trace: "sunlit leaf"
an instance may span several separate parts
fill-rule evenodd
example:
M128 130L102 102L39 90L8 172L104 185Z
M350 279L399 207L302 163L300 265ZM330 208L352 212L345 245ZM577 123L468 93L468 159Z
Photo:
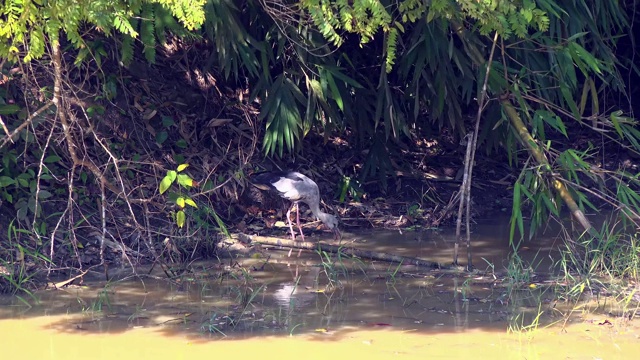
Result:
M197 204L190 198L185 198L184 201L185 199L185 204L191 206L195 208L198 208Z
M186 215L184 211L183 210L179 210L176 214L176 223L179 228L181 228L184 226L186 219Z
M186 174L178 174L177 176L177 180L178 184L184 187L188 188L193 187L194 183L193 179L188 175Z
M177 172L171 170L167 172L167 174L162 180L159 186L160 195L161 194L163 194L171 185L175 180L177 176Z

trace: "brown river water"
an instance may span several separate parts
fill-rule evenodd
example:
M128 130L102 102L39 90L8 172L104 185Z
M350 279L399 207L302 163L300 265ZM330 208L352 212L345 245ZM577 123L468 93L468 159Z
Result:
M238 260L245 272L236 267L224 276L216 262L193 263L194 272L171 283L156 269L151 276L127 277L117 281L105 282L96 274L79 286L36 292L37 303L30 297L0 297L0 351L3 359L201 359L210 358L275 359L589 359L640 359L640 322L616 316L621 312L619 301L603 297L565 303L542 279L533 285L511 288L502 281L508 261L508 228L503 221L474 227L474 266L489 273L485 276L442 272L378 262L340 260L305 251L301 257L287 257L284 250L266 249L264 257ZM365 249L411 256L450 264L453 244L453 230L440 231L406 232L377 230L344 235L343 244ZM522 259L533 264L538 274L546 272L558 258L559 240L548 234L521 247Z

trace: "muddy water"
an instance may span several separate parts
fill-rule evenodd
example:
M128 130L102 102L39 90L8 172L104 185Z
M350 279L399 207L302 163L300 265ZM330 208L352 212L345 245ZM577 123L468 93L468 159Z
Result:
M170 283L158 273L106 283L96 280L60 291L43 291L35 294L39 302L24 297L33 307L28 307L18 298L0 298L0 341L3 358L14 356L29 359L172 359L225 357L294 359L360 358L377 359L402 358L572 359L637 359L640 352L640 324L613 316L620 311L612 299L593 299L576 305L559 302L552 290L543 286L510 288L497 278L451 274L386 264L329 259L313 253L304 253L301 258L285 258L286 251L266 249L263 258L241 261L245 273L236 268L221 271L212 263L195 263L195 272ZM345 235L344 244L374 250L413 256L444 263L450 262L454 236L450 231L424 232L376 232ZM474 228L475 266L503 271L509 251L506 226L485 225ZM523 252L525 260L539 265L538 270L558 259L552 235L527 244Z

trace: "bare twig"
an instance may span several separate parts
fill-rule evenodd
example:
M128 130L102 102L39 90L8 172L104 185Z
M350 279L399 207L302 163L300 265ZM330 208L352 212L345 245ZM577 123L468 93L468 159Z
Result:
M46 103L32 114L20 125L9 134L7 130L3 123L3 127L8 136L3 139L2 143L0 143L0 148L4 147L9 141L13 143L13 139L24 129L31 124L33 120L43 112L53 105L54 105L54 101L50 101Z
M51 127L50 131L45 144L42 151L38 165L38 173L36 177L36 186L34 207L34 211L32 223L32 229L36 230L34 232L40 241L41 237L40 231L37 231L37 220L38 219L40 210L39 201L41 186L41 179L44 166L44 160L47 153L47 148L48 148L55 129L55 122Z
M499 33L495 32L493 42L489 58L486 63L486 70L482 90L478 102L478 107L473 136L468 139L467 148L465 159L465 164L463 180L460 191L462 196L460 198L458 216L456 224L456 242L454 246L454 264L458 265L458 258L459 242L461 238L462 210L466 205L466 213L465 217L466 223L467 268L468 272L473 269L470 234L470 194L474 161L475 161L475 151L477 147L477 141L482 114L484 110L487 94L487 85L494 55Z

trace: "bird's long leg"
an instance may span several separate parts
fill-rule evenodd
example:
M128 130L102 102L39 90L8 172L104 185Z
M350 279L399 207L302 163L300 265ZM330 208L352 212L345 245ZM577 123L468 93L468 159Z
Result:
M291 210L294 208L292 207L298 203L293 203L289 208L286 215L288 224L290 229L291 237L292 235L292 240L295 241L295 234L293 230L292 223L290 217Z
M303 242L305 241L303 231L302 231L299 219L299 206L297 202L296 205L296 214L297 226L298 228ZM300 247L297 257L300 257L302 249Z
M292 203L288 210L286 215L292 238L292 241L295 241L295 234L293 230L292 223L290 218L290 214L294 204L298 204L294 202L295 203ZM292 252L292 248L290 248L290 250L287 256L290 257Z
M303 232L301 228L299 217L299 207L297 202L296 205L296 214L297 226L301 236L303 242L305 241Z

